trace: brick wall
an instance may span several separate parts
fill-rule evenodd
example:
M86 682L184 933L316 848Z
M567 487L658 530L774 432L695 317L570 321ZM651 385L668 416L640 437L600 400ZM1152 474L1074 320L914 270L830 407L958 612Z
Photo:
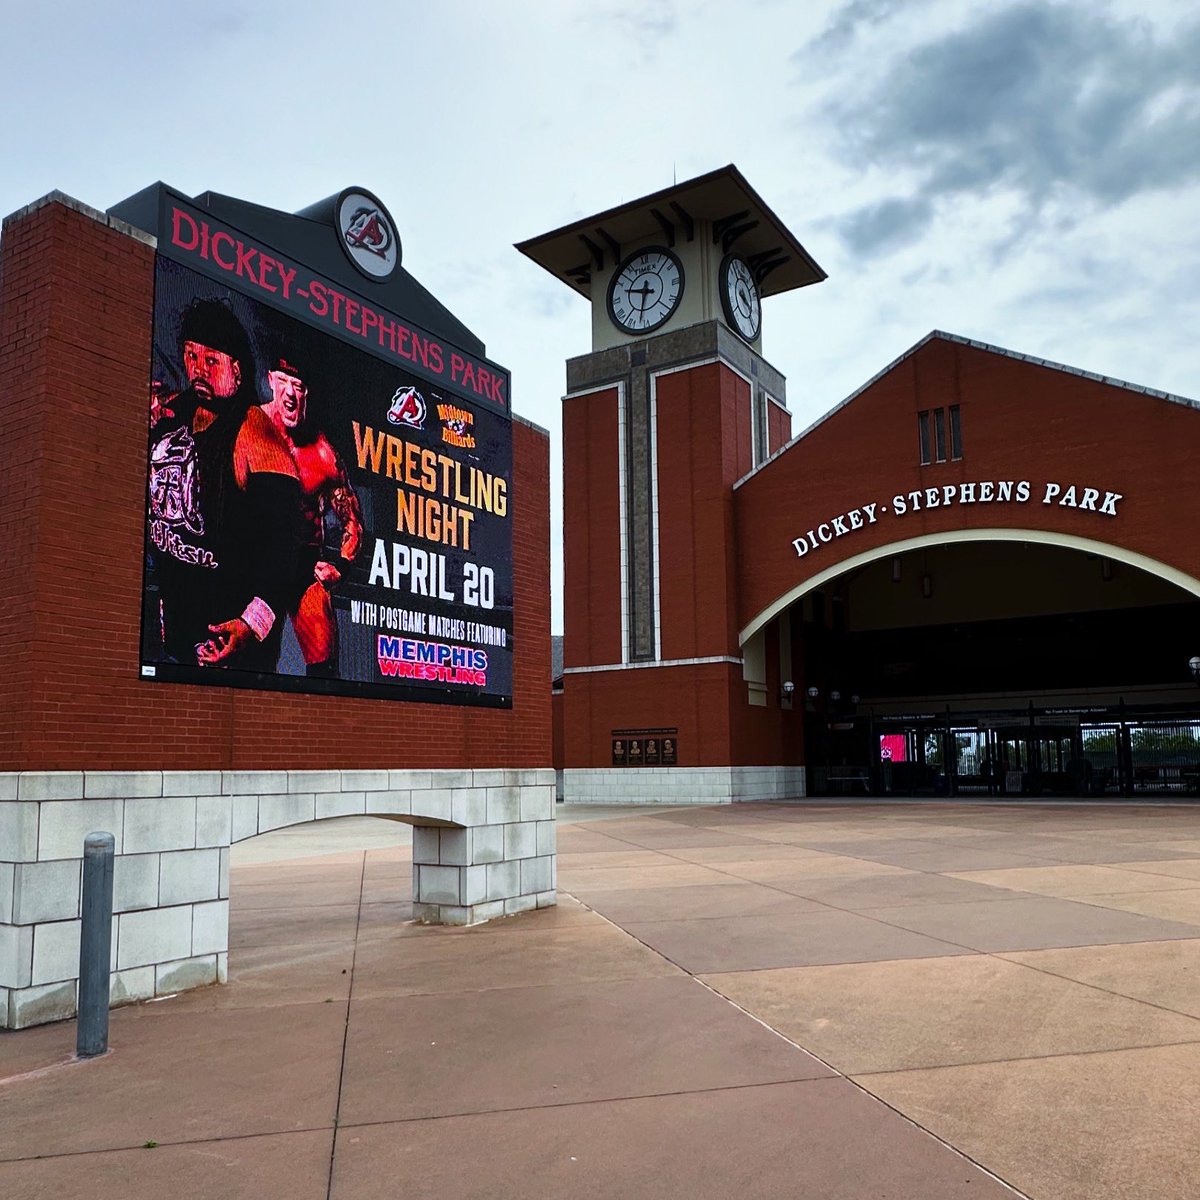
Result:
M718 362L668 372L656 378L660 614L662 660L739 658L732 484L752 467L751 387L741 375ZM569 672L565 680L563 742L555 762L567 768L606 768L611 763L611 731L615 728L678 728L678 766L684 768L796 763L800 760L799 713L780 712L778 637L767 647L768 706L751 706L740 662L725 661L598 672ZM564 404L565 622L567 667L606 666L621 662L619 500L617 389L569 398Z
M750 388L743 379L717 363L660 377L657 383L661 645L664 660L721 655L737 655L736 590L730 567L734 560L732 482L751 467Z
M731 486L749 467L749 401L745 381L716 363L663 376L657 382L662 658L739 657L738 632L782 595L851 557L924 535L996 528L1059 534L1128 550L1200 579L1200 514L1188 491L1200 450L1200 413L1192 406L944 337L934 336L736 490ZM726 662L567 676L563 754L566 768L599 769L609 765L612 728L678 727L681 768L803 762L800 630L794 627L792 677L799 698L791 711L781 708L778 628L765 628L765 705L751 705L740 665ZM568 666L618 663L620 635L608 603L617 603L616 390L567 402L565 411ZM1026 503L945 503L896 516L892 496L969 482L1029 480L1032 494ZM961 461L919 464L917 412L959 405L964 446ZM870 502L879 505L879 520L799 558L790 543L808 529ZM1122 495L1116 517L1041 501L1048 482ZM786 413L770 407L771 449L790 432Z
M567 399L563 405L564 485L564 665L569 666L621 662L621 593L620 496L618 466L618 390L613 388Z
M556 768L561 769L563 764L565 751L564 744L565 735L564 714L564 697L561 691L553 694L551 703L552 713L552 740L553 762Z
M8 222L0 242L0 538L7 566L0 574L0 770L244 770L340 768L368 765L437 768L538 767L551 763L549 632L548 439L541 431L514 421L513 518L515 617L514 708L504 711L147 683L138 679L144 521L146 410L153 304L153 248L129 233L61 203L49 203Z
M768 403L767 412L768 443L767 450L768 454L774 453L789 441L792 435L792 419L791 414L773 403Z
M1200 578L1200 513L1189 492L1200 450L1200 414L1194 408L1087 377L935 336L736 490L739 600L738 623L741 628L783 594L842 560L899 540L961 529L1016 528L1069 535L1122 547ZM1033 494L1028 502L957 504L883 516L876 523L798 558L790 542L818 523L872 501L891 507L894 494L983 480L1031 480ZM956 405L961 406L963 460L922 467L919 463L917 412ZM1048 481L1122 493L1116 518L1041 501Z

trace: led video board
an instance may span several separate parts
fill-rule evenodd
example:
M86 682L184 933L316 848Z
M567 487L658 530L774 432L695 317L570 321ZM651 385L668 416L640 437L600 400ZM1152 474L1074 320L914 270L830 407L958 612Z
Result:
M145 679L509 707L513 691L512 440L507 371L439 339L166 193L160 220L149 406L148 475L141 674Z

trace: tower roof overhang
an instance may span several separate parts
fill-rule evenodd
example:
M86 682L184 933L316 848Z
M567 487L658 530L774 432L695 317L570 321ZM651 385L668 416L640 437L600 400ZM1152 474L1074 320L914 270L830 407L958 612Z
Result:
M827 275L734 165L730 165L516 244L516 248L581 295L590 299L593 276L620 262L627 248L656 236L669 247L697 236L696 224L702 221L723 254L734 250L752 267L762 296L774 295L825 280Z

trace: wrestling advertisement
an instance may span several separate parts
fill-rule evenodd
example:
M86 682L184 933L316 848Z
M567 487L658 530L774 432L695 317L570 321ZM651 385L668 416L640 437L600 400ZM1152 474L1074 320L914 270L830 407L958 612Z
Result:
M149 413L147 514L141 672L144 679L511 708L513 688L512 439L507 372L434 339L276 255L207 227L203 259L197 217L182 209L174 222L175 256L158 253ZM255 264L249 281L231 268L222 278L223 261Z

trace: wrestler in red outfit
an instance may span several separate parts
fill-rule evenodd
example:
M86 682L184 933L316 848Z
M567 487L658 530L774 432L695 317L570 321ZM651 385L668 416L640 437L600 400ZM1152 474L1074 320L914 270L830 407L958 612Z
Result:
M272 397L263 407L288 446L300 480L303 515L307 536L301 549L296 591L291 611L294 630L310 676L337 676L337 627L330 594L358 553L362 534L361 510L343 463L324 433L306 423L308 389L294 355L275 356L267 375ZM331 510L340 525L340 547L335 556L325 554L325 513Z

